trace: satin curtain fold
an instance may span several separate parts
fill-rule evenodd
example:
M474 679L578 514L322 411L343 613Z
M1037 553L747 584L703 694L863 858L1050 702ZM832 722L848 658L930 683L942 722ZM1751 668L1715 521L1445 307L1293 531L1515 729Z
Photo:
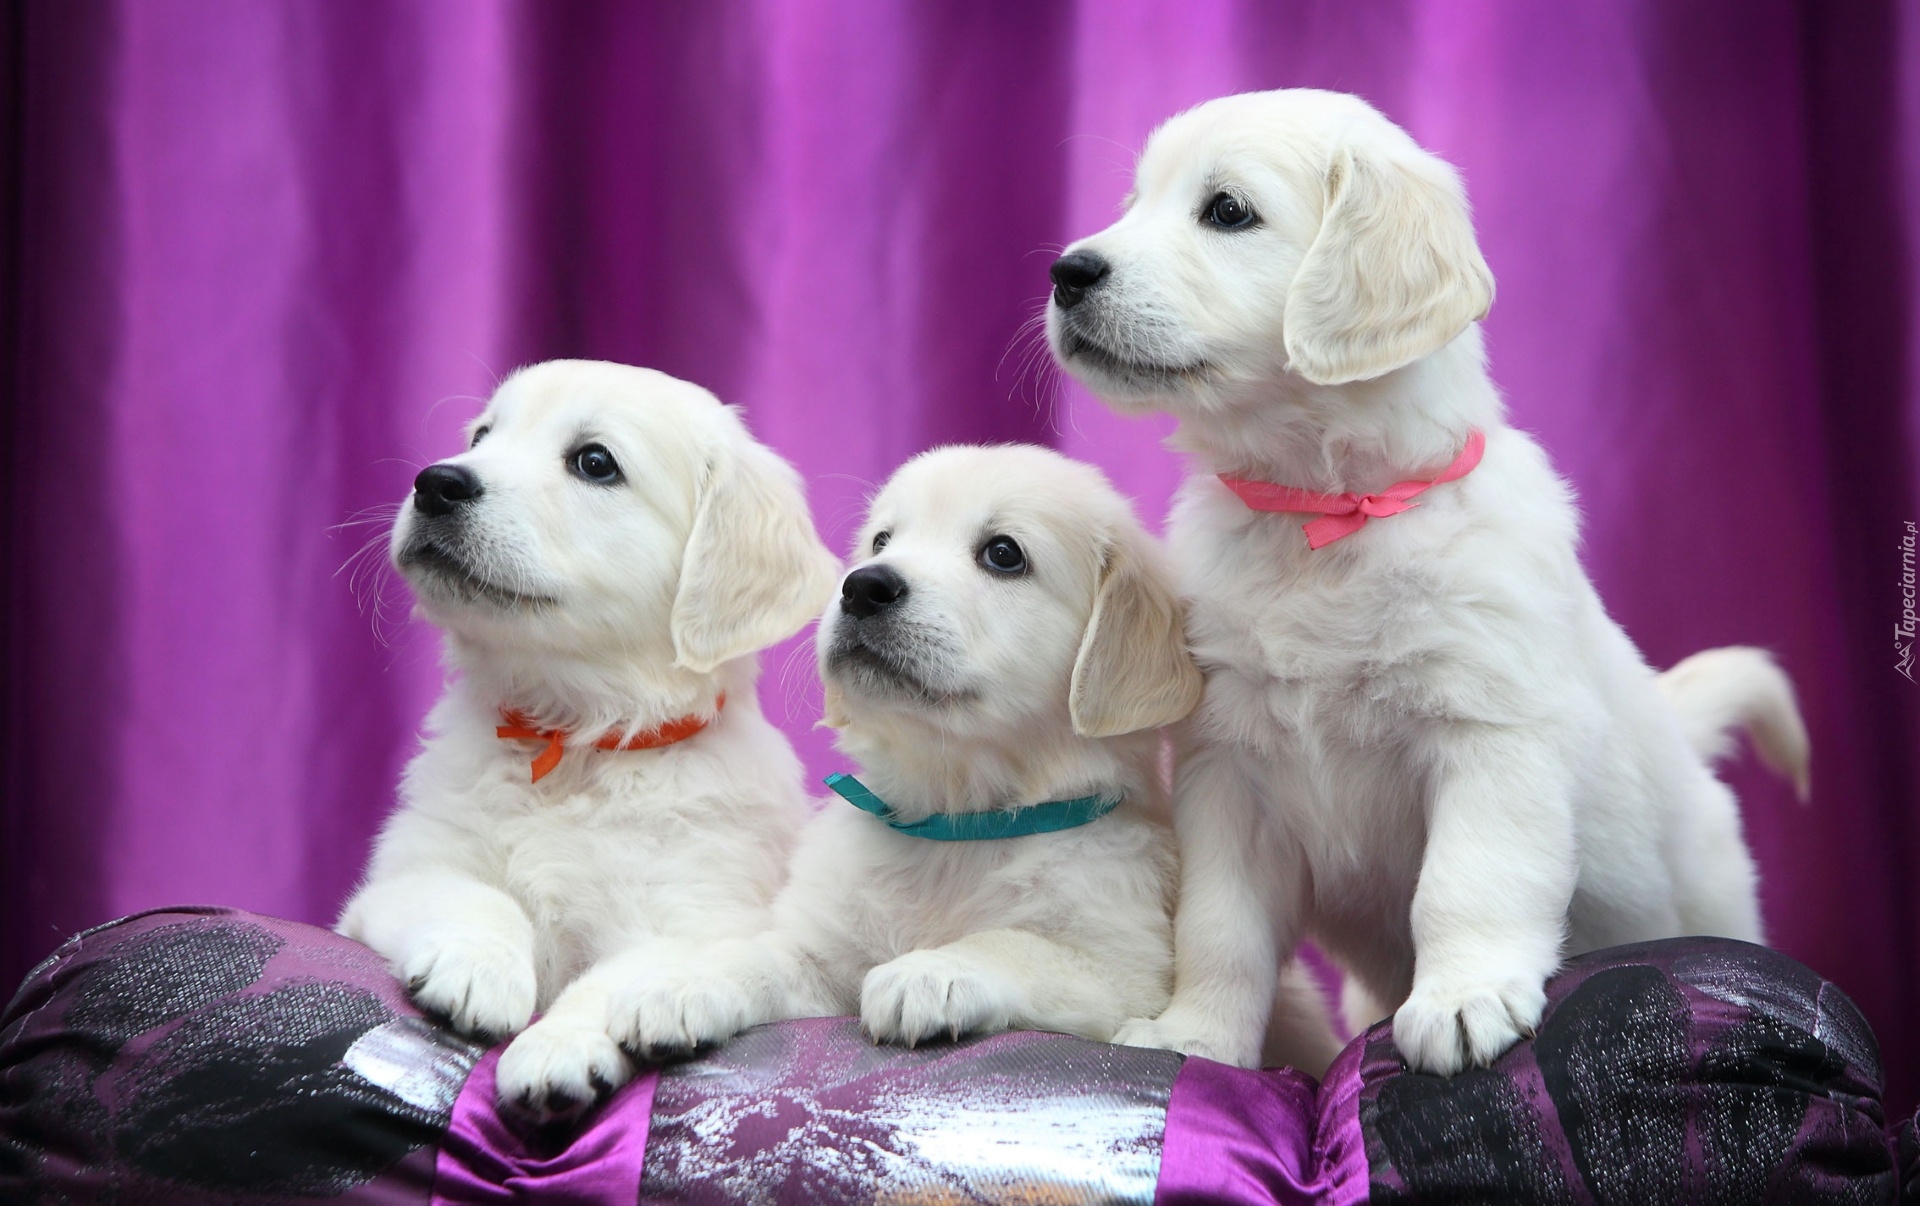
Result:
M1110 220L1143 135L1177 108L1232 90L1302 84L1362 92L1464 171L1500 293L1487 332L1516 422L1539 434L1584 498L1588 563L1613 611L1657 664L1729 641L1775 648L1804 690L1818 761L1811 809L1747 765L1736 770L1776 943L1847 987L1878 1027L1903 1102L1918 1086L1920 689L1894 673L1902 524L1916 516L1920 431L1912 384L1920 18L1893 4L1478 1L919 3L717 0L702 4L310 0L31 0L7 13L7 88L8 622L3 979L10 983L69 931L139 908L201 900L324 923L350 888L440 675L433 644L378 561L383 518L506 369L540 357L593 356L649 364L712 386L808 475L821 527L844 545L865 494L907 455L946 440L1041 440L1100 463L1157 519L1181 471L1156 422L1122 421L1054 377L1034 329L1052 250ZM804 641L769 655L762 696L819 772L833 768Z

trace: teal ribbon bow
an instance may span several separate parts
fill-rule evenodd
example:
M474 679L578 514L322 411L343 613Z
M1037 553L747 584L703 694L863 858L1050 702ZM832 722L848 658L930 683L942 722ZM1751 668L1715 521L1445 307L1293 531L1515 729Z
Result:
M935 814L917 822L903 822L895 818L892 808L851 775L838 773L825 777L825 785L853 805L877 817L902 834L938 841L966 841L997 840L1072 829L1103 817L1120 804L1122 796L1092 796L1042 803L1023 808L975 813Z

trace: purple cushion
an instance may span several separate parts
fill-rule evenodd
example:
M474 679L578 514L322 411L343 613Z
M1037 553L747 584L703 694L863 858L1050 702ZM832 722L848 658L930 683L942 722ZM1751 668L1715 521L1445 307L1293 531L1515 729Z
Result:
M1789 958L1745 944L1690 938L1579 958L1552 982L1542 1031L1491 1067L1448 1080L1407 1074L1383 1023L1352 1043L1321 1086L1290 1070L1256 1072L1030 1031L911 1050L873 1047L850 1019L815 1019L756 1029L706 1056L639 1077L572 1130L541 1129L494 1107L495 1059L421 1017L372 952L324 930L228 910L190 909L138 915L74 938L31 974L0 1020L0 1201L469 1203L544 1200L580 1203L924 1200L1106 1202L1595 1202L1896 1201L1896 1147L1912 1193L1920 1176L1920 1143L1911 1124L1889 1137L1880 1113L1878 1050L1860 1015L1840 991Z

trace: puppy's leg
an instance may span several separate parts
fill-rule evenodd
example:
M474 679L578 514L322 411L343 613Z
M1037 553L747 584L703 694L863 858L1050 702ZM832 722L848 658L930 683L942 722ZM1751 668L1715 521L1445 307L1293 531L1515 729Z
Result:
M1360 1036L1376 1022L1389 1016L1393 1011L1364 986L1355 976L1348 974L1343 980L1340 1002L1341 1022L1353 1036Z
M1236 751L1215 746L1195 751L1181 763L1175 787L1174 822L1180 853L1180 897L1175 916L1175 984L1171 1003L1158 1019L1136 1019L1121 1026L1113 1041L1131 1045L1168 1048L1245 1067L1258 1066L1282 959L1290 960L1303 926L1308 878L1296 846L1277 837L1257 780ZM1291 788L1282 782L1270 790L1283 793Z
M416 871L370 882L349 902L337 929L384 955L422 1009L446 1017L457 1030L491 1039L514 1034L525 1027L537 1003L533 924L518 904L506 893L453 871Z
M564 989L543 1016L516 1039L502 1056L496 1074L497 1096L503 1106L514 1107L549 1121L575 1115L632 1078L633 1065L621 1047L613 1017L613 1003L632 982L653 974L657 968L683 962L694 956L687 943L649 937L595 963Z
M1565 761L1550 735L1524 729L1483 726L1449 733L1432 774L1427 843L1411 911L1416 963L1412 993L1394 1015L1394 1038L1402 1055L1413 1070L1450 1076L1468 1066L1487 1064L1536 1028L1545 1006L1544 984L1559 962L1577 870L1571 789Z
M1309 969L1295 958L1280 969L1261 1057L1262 1067L1288 1066L1320 1078L1344 1046L1332 1026L1326 997Z
M723 1041L739 1031L778 1017L793 1016L790 965L770 943L732 938L706 943L673 939L648 939L594 964L563 991L545 1015L519 1036L503 1055L496 1075L499 1100L549 1121L574 1115L631 1078L635 1060L653 1061Z
M1023 930L999 929L974 933L944 946L911 951L869 971L862 986L860 1008L863 1026L878 1041L913 1045L930 1038L1021 1027L1066 1032L1106 1041L1125 1016L1120 996L1098 962L1077 950Z
M1728 937L1758 944L1766 941L1758 900L1758 874L1743 835L1739 807L1732 791L1704 770L1690 783L1673 787L1681 802L1675 811L1676 836L1671 844L1680 932Z
M496 1072L496 1094L502 1106L520 1109L546 1122L571 1117L591 1106L600 1096L628 1082L633 1070L630 1061L609 1033L605 1014L610 986L629 971L622 954L595 964L568 986L540 1019L513 1040L501 1057Z
M754 939L722 940L634 970L611 992L606 1009L607 1025L616 1042L640 1060L656 1060L721 1042L750 1027L788 1017L817 1016L835 1012L821 1001L808 970L819 963L786 934L774 931Z

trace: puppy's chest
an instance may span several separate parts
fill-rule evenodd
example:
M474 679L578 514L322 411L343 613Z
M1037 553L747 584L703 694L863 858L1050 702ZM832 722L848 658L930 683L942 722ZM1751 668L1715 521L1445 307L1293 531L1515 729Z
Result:
M1208 710L1225 710L1247 719L1259 717L1287 731L1310 731L1330 724L1371 740L1406 723L1447 717L1455 712L1449 681L1439 671L1446 661L1443 653L1408 637L1367 604L1339 616L1337 603L1302 602L1297 609L1271 606L1261 599L1240 599L1194 604L1190 625L1194 652L1208 678Z
M984 842L943 843L884 835L858 870L860 880L852 907L860 919L853 931L871 959L881 962L914 949L944 945L968 934L1015 924L1027 911L1048 909L1053 858L1026 843Z
M1352 557L1337 547L1309 551L1295 526L1266 524L1255 528L1195 535L1182 574L1190 605L1189 631L1194 652L1211 679L1235 678L1241 700L1290 728L1335 712L1350 722L1371 717L1383 722L1450 713L1448 680L1441 668L1455 659L1459 643L1452 624L1435 621L1446 614L1449 585L1442 575L1422 564Z
M685 772L660 760L644 769L588 763L561 767L539 784L502 783L503 790L482 793L481 829L504 887L536 913L573 911L584 900L608 911L643 907L649 888L697 872L730 803L714 798L719 783L687 784ZM523 767L509 764L507 775L525 775Z

